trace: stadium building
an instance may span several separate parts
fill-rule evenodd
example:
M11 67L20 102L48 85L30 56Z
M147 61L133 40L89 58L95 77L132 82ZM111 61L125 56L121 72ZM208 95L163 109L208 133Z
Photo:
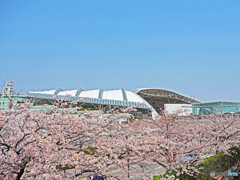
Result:
M110 90L106 91L102 89L92 90L88 90L86 91L81 88L75 90L65 91L59 88L55 90L45 91L32 91L28 92L28 97L32 98L35 106L40 106L44 104L54 104L54 100L57 96L60 98L65 98L69 101L76 101L81 99L81 106L87 109L100 109L105 108L110 109L114 106L124 107L133 106L137 107L137 112L140 113L145 114L151 111L154 117L160 110L160 108L164 110L164 104L185 104L200 103L200 101L190 97L173 92L167 90L159 89L151 89L149 88L133 90L126 90L122 89L114 90Z
M203 103L196 99L191 97L167 90L162 89L142 88L144 89L128 90L121 89L113 90L105 90L101 89L91 90L85 90L81 88L80 89L63 91L65 90L59 88L54 90L44 91L31 91L27 93L27 95L13 95L13 91L14 81L7 81L6 85L7 86L3 88L3 92L0 96L0 108L2 109L7 108L8 99L7 96L12 96L14 100L14 104L21 103L25 102L30 97L33 101L33 105L32 109L37 109L41 108L45 104L54 105L56 98L64 98L68 101L75 101L80 100L79 105L85 109L93 110L106 109L110 109L114 107L114 106L123 107L135 106L137 110L134 115L146 114L151 110L153 117L157 115L161 109L167 110L168 112L173 113L180 111L183 112L179 115L184 116L192 114L196 115L201 114L208 114L215 113L217 109L221 114L231 112L236 112L240 111L240 103L232 102L221 102Z

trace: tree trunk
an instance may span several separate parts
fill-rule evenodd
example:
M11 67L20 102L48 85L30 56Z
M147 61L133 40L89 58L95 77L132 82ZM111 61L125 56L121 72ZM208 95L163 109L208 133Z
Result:
M22 175L23 175L25 169L25 165L24 168L21 169L16 178L16 180L20 180Z
M16 180L20 180L24 172L26 166L28 162L25 162L20 170L20 171L17 175Z

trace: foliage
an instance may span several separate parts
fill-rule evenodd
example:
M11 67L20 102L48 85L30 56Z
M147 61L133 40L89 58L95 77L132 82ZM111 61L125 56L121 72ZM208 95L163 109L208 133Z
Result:
M118 129L123 128L119 125L118 120L124 118L130 118L130 115L125 113L117 117L112 114L108 115L101 112L86 112L77 116L68 116L71 112L64 108L67 104L59 99L59 105L55 107L50 107L44 106L52 113L48 114L42 110L36 111L30 109L30 101L26 104L21 105L4 110L0 110L0 179L26 179L35 177L39 177L43 179L54 179L58 178L69 179L73 179L85 172L96 172L100 174L109 174L109 165L117 163L118 157L112 153L112 142L110 137L102 136L103 132L107 132L114 135ZM79 174L73 174L63 171L74 166L77 170ZM122 143L121 136L115 144L117 145ZM106 156L116 157L114 161ZM56 111L61 107L63 111ZM98 117L94 121L92 117Z
M188 168L191 162L182 163L180 159L185 154L192 152L198 153L198 158L200 158L204 153L222 151L227 153L228 147L233 145L239 142L239 138L240 120L239 116L233 117L222 117L215 115L191 116L185 118L179 119L178 116L168 114L163 111L162 115L155 119L147 118L141 120L136 123L137 131L142 140L141 145L145 147L145 152L148 156L148 158L162 166L168 171L172 169L173 170L177 170L180 166L182 169L182 173L186 173L192 175L200 173L196 167ZM196 158L197 163L200 161Z
M94 149L90 144L88 147L84 152L86 154L91 155L95 155L97 148L95 147Z
M215 155L208 158L200 164L199 164L198 168L203 168L201 171L201 173L198 177L197 175L197 179L201 180L202 179L206 179L206 180L210 178L210 172L223 172L227 170L234 165L240 160L240 148L235 146L235 147L230 148L228 152L229 154L220 153Z
M68 102L63 99L57 99L56 107L42 107L49 112L48 115L44 109L38 111L30 110L31 101L17 106L9 105L9 109L0 110L0 179L31 179L36 177L44 179L76 179L85 172L92 172L116 179L120 179L124 176L113 177L112 172L112 167L119 169L125 174L131 175L129 167L132 165L138 165L142 168L155 162L164 167L167 172L164 177L168 179L167 174L171 175L173 174L184 178L199 174L201 170L197 166L206 168L209 165L205 162L201 165L197 158L194 166L190 163L181 163L181 159L182 155L192 152L197 152L199 157L206 151L220 151L227 152L228 146L236 144L239 140L235 137L239 137L240 117L221 117L213 115L195 117L191 116L181 119L177 116L168 114L164 112L153 120L151 117L144 117L138 120L128 113L135 110L132 106L124 109L115 107L107 112L100 110L98 112L85 110L83 114L81 112L76 116L70 114L74 111L66 109L78 104L78 102ZM76 171L73 173L68 172L67 169L74 167ZM118 123L123 119L129 119L128 123ZM227 161L230 159L226 156L221 161ZM150 178L145 173L144 176ZM82 108L76 107L76 110Z
M217 154L207 158L197 165L197 167L201 173L199 174L195 174L195 176L189 176L188 174L184 173L179 176L175 175L177 174L177 171L176 171L167 172L163 175L156 176L152 179L157 180L158 180L169 177L172 175L176 178L173 179L186 180L206 180L211 179L210 174L210 172L223 172L229 169L234 165L240 160L240 150L239 146L234 146L228 150L229 154L229 155L222 153ZM177 170L181 172L181 168L180 168ZM194 162L191 166L195 166Z

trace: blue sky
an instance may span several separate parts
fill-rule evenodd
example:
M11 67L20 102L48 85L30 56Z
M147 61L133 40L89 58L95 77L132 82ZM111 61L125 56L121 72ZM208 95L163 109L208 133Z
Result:
M147 88L161 88L170 90L190 96L194 94L197 99L205 102L212 101L240 101L240 0L194 0L110 0L92 1L70 0L63 1L57 0L26 0L22 1L0 0L0 83L8 79L15 81L17 91L22 90L22 94L34 90L48 90L60 87L65 90L81 88L87 90L99 88L110 89L122 88L126 89Z

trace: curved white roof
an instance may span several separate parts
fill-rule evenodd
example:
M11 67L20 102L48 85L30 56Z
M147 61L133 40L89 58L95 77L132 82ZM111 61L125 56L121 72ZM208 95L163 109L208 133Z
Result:
M96 90L82 91L79 95L79 97L92 98L99 98L99 93L100 89Z
M117 100L124 101L122 89L118 90L104 91L103 90L103 94L102 99L113 100Z
M62 91L57 94L58 95L67 96L65 95L75 96L77 91L79 90L71 90L69 91Z
M125 91L127 98L128 101L135 102L143 103L144 102L142 98L138 95L130 91Z
M94 98L99 99L99 98L108 100L112 100L127 101L132 102L145 103L145 101L142 97L135 93L131 91L124 91L123 89L113 90L104 91L101 89L96 89L98 90L90 90L86 91L82 90L78 96L79 97L90 98ZM72 90L55 92L58 90L52 90L48 91L32 91L28 93L43 94L53 95L56 94L62 96L70 95L71 96L76 96L76 92L77 94L78 90ZM102 96L100 91L101 91L102 90Z
M124 89L112 90L104 91L103 89L91 90L85 91L82 89L72 90L64 91L60 88L59 88L55 90L43 91L33 91L28 93L32 93L37 94L58 95L65 96L67 95L80 97L87 98L103 99L108 100L112 100L125 101L142 103L146 104L147 102L146 100L141 97L138 93L142 91L143 90L161 90L172 93L180 95L190 99L198 101L199 100L194 99L194 98L183 95L167 90L152 88L153 89L147 88L143 88L135 90L127 91L122 90Z

